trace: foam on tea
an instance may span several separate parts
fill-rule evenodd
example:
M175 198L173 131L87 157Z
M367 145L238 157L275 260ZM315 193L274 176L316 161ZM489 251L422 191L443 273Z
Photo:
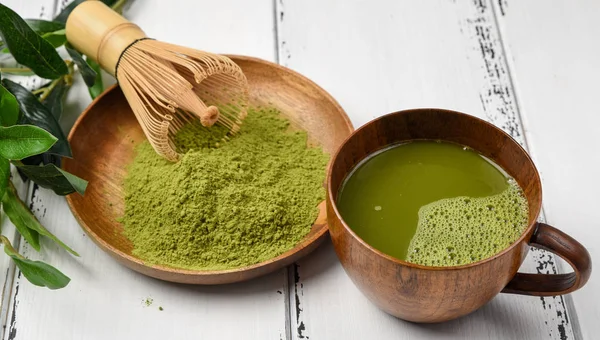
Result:
M500 194L481 198L460 197L440 200L424 206L420 209L417 230L409 245L406 258L410 262L426 265L437 266L449 266L469 263L487 258L508 247L523 233L528 221L527 202L520 189L514 181L510 181L508 188Z
M381 251L397 258L424 265L451 266L469 263L493 256L517 240L527 227L528 217L528 204L519 185L498 166L473 150L453 143L430 141L417 141L390 147L369 157L356 166L343 184L338 197L337 205L343 219L356 234L368 243Z

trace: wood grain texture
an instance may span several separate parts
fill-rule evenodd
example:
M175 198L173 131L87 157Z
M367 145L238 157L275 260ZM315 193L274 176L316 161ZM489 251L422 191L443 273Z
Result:
M548 221L588 245L593 261L600 262L600 251L596 243L600 235L597 222L600 216L597 206L600 183L597 169L600 164L599 141L600 130L597 101L600 49L597 38L600 33L600 3L593 1L558 1L550 5L543 1L509 1L494 2L499 24L507 49L508 58L515 84L519 91L519 104L524 120L527 140L534 159L539 166L545 191L544 196L544 206ZM581 339L596 339L600 330L600 305L600 274L595 271L587 286L571 295L573 300L581 330Z
M331 92L348 113L356 128L379 115L407 108L422 107L440 107L469 113L488 120L511 134L521 144L525 144L517 105L491 3L487 1L447 1L417 2L381 1L377 5L362 1L284 1L277 1L278 46L280 62L306 75ZM421 327L385 317L357 291L335 260L332 248L324 246L319 252L298 263L297 270L291 273L291 281L292 331L294 338L355 338L360 337L425 339L436 335L451 339L472 338L531 339L572 339L573 335L562 297L552 298L521 297L502 294L468 317L434 327ZM554 257L545 252L532 251L520 271L532 272L554 271ZM342 318L334 311L345 310Z
M96 246L79 227L63 198L43 189L31 188L29 198L35 214L46 227L82 255L76 259L47 241L42 244L44 249L39 257L55 265L73 279L64 290L52 291L32 286L23 277L18 277L13 286L8 325L4 335L6 339L171 339L215 339L285 339L285 297L286 272L282 270L257 280L218 287L197 287L168 283L146 277L120 265ZM247 53L273 59L272 1L254 1L251 7L241 2L236 7L230 3L218 3L202 1L193 3L152 1L134 1L126 12L146 26L156 22L165 23L158 30L186 45L222 46L242 54ZM90 101L86 88L77 75L75 84L67 98L64 126L68 128ZM230 20L225 30L230 37L239 37L223 41L217 36L190 29L192 23L216 21L216 12ZM237 49L237 43L244 44L243 38L251 35L265 39L265 44L248 44L245 48ZM250 23L248 12L253 13L252 21L269 22L268 26L240 24L244 22ZM36 254L26 245L22 244L20 251L34 258ZM146 306L146 299L154 299L150 305ZM175 30L164 29L175 26Z
M323 202L319 206L320 212L308 235L292 249L272 259L240 268L212 271L188 270L159 265L148 265L141 259L132 254L133 245L123 234L123 226L118 221L125 209L123 182L137 146L147 138L120 88L113 87L94 102L78 119L69 136L74 159L63 159L64 170L89 181L85 195L70 195L66 199L74 215L88 235L95 243L125 266L149 276L172 282L196 284L224 284L249 280L286 267L315 249L323 240L327 232L326 215ZM250 105L254 107L275 107L297 128L307 132L309 143L320 146L329 155L333 154L353 129L348 118L337 102L315 84L293 71L258 58L231 56L232 60L240 67L248 81Z
M455 319L468 314L479 308L500 292L540 296L565 294L583 287L589 278L591 267L589 253L580 243L556 229L537 222L541 207L541 181L536 168L526 151L507 134L488 122L460 112L435 109L414 109L401 111L383 116L362 126L346 140L334 157L328 176L327 217L333 246L347 274L362 292L381 309L404 320L422 323L436 323ZM357 165L372 154L394 144L424 139L446 141L466 146L477 151L500 166L522 187L529 206L528 227L517 241L493 256L477 262L451 267L436 267L424 266L397 259L382 252L367 244L344 222L336 202L344 181ZM568 260L576 270L572 273L557 275L517 273L529 248L528 244L552 251Z
M135 0L128 7L127 19L136 23L144 30L147 35L156 39L197 49L218 53L244 55L255 57L275 62L275 44L273 14L273 1L262 0L256 1L224 0L217 3L204 0L195 2L191 6L187 1Z
M517 273L502 291L504 293L508 293L537 296L549 296L566 295L582 288L588 281L591 275L592 268L591 257L588 251L580 242L558 229L543 223L537 223L534 233L528 243L534 247L543 249L551 252L559 256L568 263L573 268L573 272L547 275L543 274Z

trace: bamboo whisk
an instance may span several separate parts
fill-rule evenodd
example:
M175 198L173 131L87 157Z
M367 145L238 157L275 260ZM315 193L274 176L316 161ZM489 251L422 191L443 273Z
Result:
M115 77L131 108L142 128L148 140L158 154L171 161L177 161L181 156L174 145L173 136L186 124L199 120L204 127L209 127L217 123L229 129L229 134L235 134L247 113L248 87L247 80L240 67L227 57L150 39L138 26L127 20L100 1L90 0L83 2L72 11L66 23L66 38L74 47L94 60L106 71Z

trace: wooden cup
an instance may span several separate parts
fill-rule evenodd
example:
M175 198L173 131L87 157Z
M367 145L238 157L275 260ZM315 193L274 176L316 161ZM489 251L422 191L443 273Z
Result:
M552 296L570 293L584 286L591 274L591 260L588 251L577 241L555 228L537 221L541 206L542 191L540 178L535 166L525 150L507 134L493 125L470 115L441 109L416 109L392 113L371 121L354 132L341 146L334 157L328 176L327 210L330 233L335 250L347 274L357 286L373 303L386 312L404 320L425 323L441 322L457 318L472 312L489 301L499 292L538 296ZM337 196L344 179L359 162L374 152L395 143L424 139L450 141L470 147L492 160L515 178L526 194L529 206L529 225L521 237L509 247L492 257L470 264L452 267L432 267L413 264L387 255L369 245L353 232L343 220L336 205ZM530 245L550 251L566 260L575 269L572 273L551 275L516 273L526 256Z

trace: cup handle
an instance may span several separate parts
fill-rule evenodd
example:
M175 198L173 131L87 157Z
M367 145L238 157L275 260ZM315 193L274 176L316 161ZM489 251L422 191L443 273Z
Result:
M549 251L559 256L568 262L575 271L567 274L539 274L517 273L502 291L504 293L538 296L553 296L567 294L579 289L585 285L589 278L591 273L591 260L590 255L584 246L570 236L555 228L544 223L538 223L529 243L532 246Z

